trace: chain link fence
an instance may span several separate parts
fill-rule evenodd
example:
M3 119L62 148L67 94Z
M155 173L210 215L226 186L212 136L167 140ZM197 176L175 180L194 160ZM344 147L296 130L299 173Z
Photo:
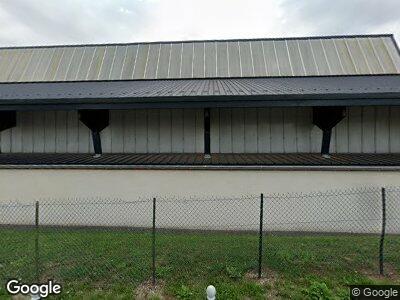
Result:
M63 285L63 293L78 295L88 289L103 291L111 287L136 293L137 286L170 283L166 289L174 289L189 281L197 281L205 286L222 274L231 278L246 276L257 278L290 268L294 276L300 276L305 269L320 270L363 268L374 274L389 272L400 263L400 187L385 188L363 188L302 194L288 193L271 195L265 194L223 198L197 197L190 198L162 197L132 201L113 199L46 199L30 204L12 203L0 205L0 233L2 246L0 250L0 278L2 288L7 279L17 278L25 282L43 282L51 278Z

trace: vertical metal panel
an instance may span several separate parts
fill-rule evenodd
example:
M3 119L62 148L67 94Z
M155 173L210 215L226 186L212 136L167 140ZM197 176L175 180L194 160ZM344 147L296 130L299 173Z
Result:
M100 132L101 144L101 148L104 154L105 153L112 153L113 151L112 147L113 139L113 133L117 133L113 131L113 125L115 125L115 122L113 122L114 115L111 110L109 115L110 119L110 124ZM90 146L89 144L90 151L94 151L93 142L93 138L91 135L90 142ZM89 134L92 135L92 133Z
M73 56L68 68L65 80L76 80L76 79L78 76L79 68L84 55L85 49L85 48L81 47L83 48L76 48L73 54Z
M63 49L63 53L58 65L54 79L56 81L61 81L66 80L67 73L71 63L75 49L76 48L70 47L66 47Z
M313 52L309 40L298 40L298 45L302 60L305 70L305 75L309 76L318 75L318 72Z
M258 143L257 149L259 153L270 153L271 151L271 139L270 118L270 109L268 108L259 108L257 111L258 134L258 139L257 143Z
M397 72L400 72L400 55L398 51L398 49L396 49L395 45L392 39L388 37L383 37L381 38L386 47L387 50L394 65Z
M216 56L216 43L214 42L209 42L205 43L205 77L215 77L216 75L216 65L217 61Z
M182 53L182 49L183 45L180 43L173 43L171 47L170 61L169 66L169 72L168 77L171 78L180 78L181 63Z
M328 61L331 72L331 74L340 75L344 73L342 65L335 45L333 40L331 39L325 39L321 40L324 51Z
M87 76L87 80L94 80L99 79L100 73L102 66L106 50L106 47L96 47L89 69Z
M298 45L298 41L294 40L288 40L287 43L288 50L289 54L289 58L291 63L291 66L293 71L293 75L298 76L304 76L305 72L303 64Z
M244 77L254 76L254 71L252 54L250 42L239 42L240 53L241 69L243 78Z
M160 128L159 121L160 123L159 115L159 111L156 109L150 109L147 111L148 115L148 131L147 135L148 143L148 152L151 153L159 153L160 151Z
M394 73L396 72L396 68L393 62L385 44L385 40L376 38L374 39L371 38L370 40L381 63L383 68L386 73Z
M84 52L81 60L79 66L76 78L74 79L79 80L86 80L89 72L89 69L91 65L93 57L95 53L96 47L85 47L84 50Z
M230 76L235 77L240 77L241 75L241 65L239 47L239 43L237 42L228 42L229 62L229 72Z
M149 44L141 44L138 46L138 50L137 57L135 63L134 71L133 75L133 79L144 79L145 77L146 70L148 61L150 46Z
M162 44L161 46L157 70L157 78L168 78L169 67L171 50L172 45L170 44Z
M271 108L271 152L276 153L282 153L284 149L284 143L283 138L284 134L283 119L283 109L281 108Z
M22 117L20 121L21 121L22 141L22 152L25 153L32 153L34 149L33 148L34 143L33 142L33 113L31 112L24 112ZM40 130L44 130L44 128L40 128Z
M245 130L244 113L244 109L242 108L233 108L232 111L232 121L231 119L232 125L232 152L235 153L244 153L245 145Z
M310 44L312 49L318 72L319 75L329 75L331 74L330 67L328 63L325 51L322 44L321 40L310 40Z
M116 110L115 111L111 110L110 113L110 123L109 127L111 131L111 152L114 153L123 153L124 149L124 120L126 115L126 111Z
M370 68L371 73L376 74L383 72L383 69L375 53L371 43L369 39L368 39L362 38L364 39L358 39L358 43L359 43L365 56L368 60L369 70Z
M220 77L224 77L229 76L228 63L228 53L227 42L218 42L216 43L217 55L217 76Z
M193 69L193 77L196 78L202 78L206 75L204 75L205 69L205 52L204 54L205 49L205 45L202 41L201 43L195 43L194 46L194 50Z
M219 110L219 148L221 153L231 153L232 151L232 130L231 109L229 108L223 108Z
M266 61L267 76L279 76L280 72L278 62L277 60L275 46L273 41L263 41L264 57L265 63Z
M280 75L285 76L292 76L293 74L290 61L288 54L288 50L286 45L286 41L282 40L278 40L280 41L274 41L275 47L280 73Z
M376 110L376 152L379 153L385 153L389 152L390 147L389 146L389 137L390 139L389 130L390 121L389 108L387 107L377 107Z
M349 51L347 47L346 43L344 39L335 39L334 42L341 61L345 73L348 74L356 74L357 72L356 68L352 59Z
M322 130L316 126L314 125L311 127L310 138L311 152L314 153L319 153L321 152L322 140Z
M400 109L399 105L394 107L390 107L390 124L389 122L390 130L390 134L389 138L390 142L390 152L393 153L400 153Z
M57 111L55 112L56 116L56 147L55 152L58 153L66 153L67 151L67 112L65 111Z
M284 110L284 152L287 153L293 153L297 152L297 142L296 121L296 109L290 108L288 108Z
M55 153L56 145L56 126L55 111L46 111L45 114L45 121L44 125L45 137L45 144L44 142L45 147L44 152L49 153Z
M182 54L181 76L181 78L192 78L193 68L193 54L194 50L193 47L193 43L183 43Z
M136 139L135 150L138 153L146 153L148 150L148 124L147 111L144 109L139 109L141 110L136 110L135 123L135 127L136 131L135 136Z
M335 135L336 141L336 152L341 153L348 153L349 151L348 129L348 124L349 120L348 115L348 109L346 112L346 117L335 126L336 136Z
M195 149L196 153L204 153L204 110L202 109L197 109L195 113L195 146L196 144Z
M244 135L245 139L245 152L248 153L257 153L258 145L258 137L257 139L258 133L257 112L257 108L250 108L245 110L245 131Z
M374 153L376 148L375 145L375 126L376 122L375 117L375 107L363 107L362 110L362 152L365 153Z
M123 69L125 57L127 53L127 46L116 46L114 57L111 67L110 75L110 79L116 80L121 79L121 77Z
M0 146L1 153L7 153L12 152L12 135L11 129L8 129L1 132L0 131L0 135L1 147ZM21 152L20 150L19 152Z
M173 109L172 112L171 122L172 130L171 128L172 134L171 132L172 140L172 152L175 153L182 153L184 148L183 133L183 128L184 124L183 119L183 109Z
M16 115L16 126L10 129L6 130L9 134L10 135L8 139L5 138L4 141L8 141L9 143L11 140L11 144L10 151L14 153L18 153L22 152L22 136L21 119L25 113L21 112L17 112Z
M134 71L135 65L136 60L138 55L138 45L129 45L127 47L123 63L122 71L121 75L121 79L132 79Z
M150 44L148 59L146 69L145 78L148 79L152 79L156 78L156 76L158 60L160 53L160 44Z
M346 42L348 48L353 61L356 67L358 75L359 74L370 74L370 72L369 67L363 52L362 51L357 40L358 39L347 39Z
M210 141L211 153L219 153L220 151L220 129L219 131L220 126L219 117L219 110L220 109L216 108L214 109L210 109Z
M163 153L171 153L172 151L172 123L171 116L172 110L168 109L161 109L160 112L160 152Z
M78 115L77 111L68 111L67 114L67 152L70 153L75 153L79 151L79 125L80 121L78 119Z
M91 133L89 129L83 123L78 120L78 152L81 153L91 153L93 152L93 148L90 148Z
M360 153L362 149L362 108L360 107L351 107L348 109L349 125L349 152L352 153Z
M11 63L13 54L12 50L6 49L2 50L0 50L0 71L1 69L0 76L0 80L4 81L7 77L6 71L8 67L9 64Z
M42 49L33 49L32 52L32 56L29 61L26 67L26 68L21 76L20 81L24 82L27 81L31 81L33 77L34 72L36 69L38 64L39 64L41 57L43 54L43 53ZM4 69L4 67L0 65L0 69ZM1 74L0 72L0 76L1 78Z
M35 70L33 74L34 74L32 80L35 81L41 81L45 79L45 75L47 71L50 64L50 62L56 49L54 48L44 48L42 49L43 53Z
M21 54L16 64L8 78L8 81L15 82L20 81L21 78L31 58L33 51L30 49L21 49Z
M43 79L45 81L50 81L54 80L55 77L62 57L63 56L64 48L58 48L56 49L55 49L52 56Z
M125 111L124 122L124 133L123 131L124 139L124 147L123 149L124 153L133 153L135 152L136 138L136 115L135 110L127 110L129 111Z
M21 51L10 51L8 56L6 60L0 73L0 80L3 81L7 81L16 65L20 56L21 56Z
M183 120L184 118L183 131L183 142L184 140L183 148L183 152L188 153L193 153L195 152L196 140L196 110L194 109L184 109L184 113Z
M311 143L311 138L310 134L313 126L312 123L312 108L304 107L300 107L296 109L296 125L297 151L301 153L307 153L311 152L311 148L310 141Z
M105 51L103 59L99 73L98 79L103 80L114 79L114 78L110 77L112 66L115 58L116 50L116 46L106 46ZM116 78L115 79L119 79L120 78Z
M266 69L266 65L264 56L263 49L262 41L251 41L251 46L253 62L254 76L266 76L267 74Z

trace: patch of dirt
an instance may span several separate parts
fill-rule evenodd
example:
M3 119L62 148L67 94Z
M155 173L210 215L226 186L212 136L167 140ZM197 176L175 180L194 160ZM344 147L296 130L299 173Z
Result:
M378 267L376 267L376 271L374 273L370 270L362 270L361 273L362 274L373 280L390 280L396 283L400 283L400 275L394 267L390 264L385 263L384 266L384 275L382 275L378 274Z
M258 272L254 271L251 271L245 274L245 278L249 280L257 283L262 286L266 288L267 292L266 295L266 299L279 299L278 295L276 294L276 290L275 288L279 277L278 273L269 269L263 269L262 272L262 277L258 279Z
M159 280L156 282L156 286L153 286L152 281L153 280L149 280L142 283L136 288L135 293L135 299L145 300L150 299L158 299L165 300L169 299L167 298L163 295L163 292L165 284L164 282Z

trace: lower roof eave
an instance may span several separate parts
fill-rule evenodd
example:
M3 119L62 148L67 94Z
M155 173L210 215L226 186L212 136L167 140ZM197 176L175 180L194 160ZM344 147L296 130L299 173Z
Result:
M204 170L219 171L223 170L242 171L248 170L259 171L393 171L400 171L400 166L357 166L351 165L329 166L319 165L321 166L311 165L262 165L82 165L78 164L74 165L66 164L31 165L29 164L23 165L17 164L19 165L0 165L0 169L44 169L42 170L54 169L67 170L65 169L78 170Z

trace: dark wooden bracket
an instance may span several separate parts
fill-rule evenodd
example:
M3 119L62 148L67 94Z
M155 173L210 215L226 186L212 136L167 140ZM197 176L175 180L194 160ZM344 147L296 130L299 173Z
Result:
M109 125L109 110L79 110L78 113L80 121L84 124L91 130L93 142L94 151L96 155L102 155L102 150L100 132Z
M0 132L11 128L16 126L16 111L0 111Z
M346 115L346 107L313 107L313 124L319 127L323 132L321 150L321 154L325 156L329 156L329 151L331 138L332 130Z

